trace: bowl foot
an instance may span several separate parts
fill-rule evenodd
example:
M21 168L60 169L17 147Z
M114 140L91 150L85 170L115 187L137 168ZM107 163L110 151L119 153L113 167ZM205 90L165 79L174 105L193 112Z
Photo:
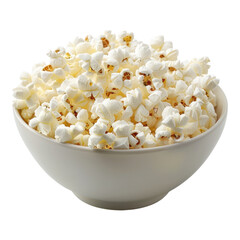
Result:
M153 204L159 201L167 195L167 193L159 195L159 196L151 198L138 201L120 202L110 201L106 201L89 198L81 196L76 193L74 193L79 199L88 204L96 207L101 208L115 210L127 210L140 208L148 206Z

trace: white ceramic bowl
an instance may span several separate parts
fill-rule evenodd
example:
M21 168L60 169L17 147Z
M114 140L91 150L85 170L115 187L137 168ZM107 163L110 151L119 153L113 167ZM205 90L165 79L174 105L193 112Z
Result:
M19 131L22 138L29 150L42 168L54 179L63 186L72 191L78 198L87 203L98 207L110 209L130 209L142 207L152 204L160 200L171 190L177 187L187 179L200 167L210 154L219 139L224 127L227 115L227 100L222 90L218 86L215 91L217 98L217 106L216 110L218 117L217 123L206 132L190 140L181 143L153 148L130 150L92 150L85 147L69 144L59 143L52 139L44 136L31 128L24 122L16 109L14 109L15 120Z

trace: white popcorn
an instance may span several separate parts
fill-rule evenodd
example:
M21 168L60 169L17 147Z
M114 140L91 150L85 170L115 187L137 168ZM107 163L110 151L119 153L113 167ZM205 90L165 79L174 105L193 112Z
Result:
M120 47L113 49L109 51L108 55L110 59L115 59L117 61L119 65L124 62L127 61L130 56L130 55L126 47L124 47L120 46Z
M164 61L176 61L179 53L177 49L169 48L164 51L165 50L163 50L159 52L155 52L154 55L154 56L157 60Z
M137 109L135 113L135 121L138 122L143 122L147 121L147 119L149 115L149 111L142 105L140 105Z
M52 71L41 71L41 77L45 83L46 82L50 80L50 79L62 82L65 78L65 71L61 68L57 68Z
M95 83L90 79L83 75L80 75L77 80L78 87L83 93L87 98L95 98L100 97L103 91L102 87L99 85Z
M69 142L73 141L73 140L77 135L81 134L84 130L80 125L71 125L70 127L66 127L63 123L56 128L55 135L55 137L58 142Z
M164 119L163 118L162 124L166 126L171 128L174 132L178 133L182 133L183 127L186 123L187 123L188 119L184 114L180 115L181 114L174 114L170 116L169 116Z
M113 87L117 88L118 89L122 92L125 93L131 89L132 84L131 79L133 74L132 73L129 69L124 69L119 73L112 73L111 75L111 79L113 82Z
M71 124L76 124L77 123L77 119L73 113L69 112L66 116L66 118L65 118L68 123Z
M217 99L214 90L220 81L215 77L208 75L209 61L207 57L193 59L187 62L178 61L178 50L173 48L172 42L164 40L164 36L158 36L151 40L150 45L134 39L133 33L124 31L117 37L110 31L106 31L97 37L88 35L84 38L77 38L69 44L67 48L60 47L48 52L48 62L36 64L33 68L31 73L24 73L20 75L21 84L13 90L14 99L14 105L26 123L37 131L62 143L70 143L91 148L106 149L132 149L156 147L179 142L192 138L206 131L216 123L217 119L215 108L217 104Z
M153 77L157 78L161 78L163 74L167 72L167 67L164 63L156 61L151 60L147 62L145 66L146 66L146 68L150 69L153 75Z
M141 43L139 44L138 44L135 50L135 57L140 60L143 61L144 61L148 60L151 56L151 52L150 47L146 44Z
M188 87L188 85L182 80L178 80L176 84L176 92L180 93L184 93Z
M132 131L129 137L129 143L131 148L141 148L145 141L145 137L144 133L138 130L132 130Z
M107 124L106 124L102 121L97 121L91 129L90 127L90 136L88 142L88 146L91 148L102 148L103 146L110 145L114 142L115 137L114 134L110 133L106 133L107 129Z
M150 148L155 147L159 145L160 145L160 143L158 139L154 137L154 135L149 133L146 137L143 145L144 148Z
M178 110L173 108L169 106L167 106L163 111L162 115L163 119L160 126L156 129L156 137L158 138L163 137L167 137L174 136L176 142L181 141L185 138L184 137L183 130L188 121L188 117L184 114L179 114Z
M99 102L93 105L91 110L93 114L94 115L106 120L112 123L115 119L115 117L114 115L118 113L122 108L122 103L116 100L105 99L101 102Z
M124 106L129 106L133 109L135 110L140 105L142 101L142 94L140 89L138 88L135 89L127 92L126 93L126 98L122 99L124 100Z
M23 109L27 107L28 109L32 111L32 114L39 105L40 103L37 96L36 90L33 83L29 83L28 85L24 86L20 86L14 89L13 90L13 95L16 99L14 102L14 106L18 109Z
M24 72L20 75L21 85L25 86L32 82L32 78L31 74L27 73L28 72Z
M133 111L131 107L129 106L127 106L125 110L122 111L122 119L126 121L130 121L131 116L132 118L133 112Z
M205 57L198 59L194 59L188 63L184 65L184 75L190 80L194 79L197 76L199 76L203 74L207 74L210 66L207 64L210 62L209 58Z
M117 121L112 124L113 130L113 131L116 135L118 137L128 137L130 134L131 128L132 128L127 122L123 120L118 120L120 121Z
M65 54L65 49L63 48L59 48L54 51L49 51L49 53L47 54L50 58L50 64L42 69L45 71L49 71L49 72L56 68L60 68L66 70L64 71L68 71L69 69L66 60L63 55Z
M88 121L88 111L86 109L83 109L79 110L79 111L77 115L77 118L79 121L86 122Z
M72 138L71 132L69 127L67 127L63 124L59 126L58 126L55 132L55 137L58 142L67 142L73 139Z
M47 106L41 105L43 106L39 106L35 111L35 117L30 120L29 123L30 127L35 128L37 128L38 131L44 135L48 136L52 136L58 124L57 120L54 115Z
M128 137L116 137L115 141L114 142L113 149L129 149L129 141Z
M85 71L90 72L100 73L100 75L102 70L103 72L103 69L101 65L101 62L103 57L103 53L101 52L97 52L92 54L91 55L87 53L83 53L78 55L78 58L82 60L82 62L80 62L82 65L82 67Z
M114 72L118 70L119 68L119 63L116 59L108 57L104 62L105 70L106 68L107 72Z
M162 138L170 138L171 136L171 128L168 127L164 125L161 125L156 129L155 136L157 139Z
M92 54L94 51L94 49L90 42L86 41L83 41L83 40L77 44L75 45L77 46L72 45L74 46L70 47L70 51L76 54L76 55L79 54L85 53Z
M214 77L212 77L208 75L206 76L200 77L200 76L195 78L192 82L192 85L194 85L200 88L202 88L207 91L213 90L219 83L219 80Z

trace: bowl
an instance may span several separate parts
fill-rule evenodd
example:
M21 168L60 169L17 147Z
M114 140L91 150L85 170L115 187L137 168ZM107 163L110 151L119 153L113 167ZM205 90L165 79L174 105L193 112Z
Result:
M14 115L17 127L22 138L27 147L33 156L46 173L59 183L74 193L81 200L91 205L102 208L111 209L131 209L143 207L154 203L166 196L168 192L177 187L195 173L208 157L218 141L220 137L224 127L227 115L227 99L220 87L217 87L214 91L217 97L217 105L216 110L218 119L215 125L205 132L187 141L170 145L143 149L119 150L90 149L76 145L64 143L59 143L55 140L44 136L27 125L21 117L18 111L14 107Z

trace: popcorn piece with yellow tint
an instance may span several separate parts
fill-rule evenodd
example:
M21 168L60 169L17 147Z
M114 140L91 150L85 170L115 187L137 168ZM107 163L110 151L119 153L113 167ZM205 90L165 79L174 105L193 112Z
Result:
M124 31L119 34L118 39L121 45L125 45L129 47L134 38L134 34L131 32L129 33L125 31Z
M85 134L79 134L73 139L72 143L78 145L87 147L88 145L88 140L90 136L91 135Z
M165 51L172 48L173 46L172 42L168 41L165 42L164 40L164 36L159 35L159 36L154 37L150 42L150 46L156 51Z
M104 66L106 70L106 72L111 72L109 73L115 72L119 69L119 65L118 61L113 58L107 57L103 62Z

